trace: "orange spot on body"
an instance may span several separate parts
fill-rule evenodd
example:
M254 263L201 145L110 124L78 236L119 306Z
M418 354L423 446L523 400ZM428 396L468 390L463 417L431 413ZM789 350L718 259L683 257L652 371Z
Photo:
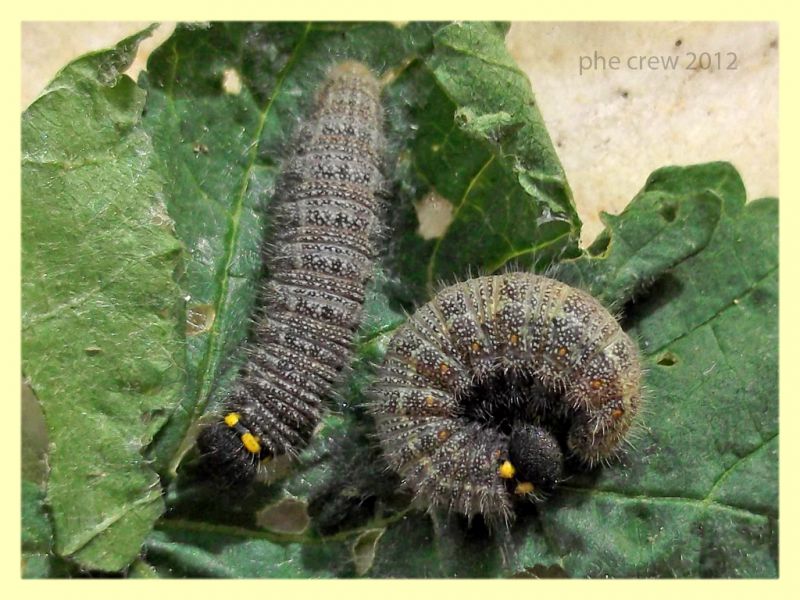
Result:
M434 400L433 396L430 396L430 395L425 398L425 402L428 407L430 407L434 406Z
M617 419L621 417L624 413L624 409L620 408L616 408L611 412L611 416L615 419Z
M447 440L450 436L450 431L446 429L443 429L438 432L437 436L439 440L443 442Z
M478 352L481 348L480 344L477 342L472 342L471 347L472 351L474 352Z
M566 347L560 347L557 352L560 357L562 357L566 356L567 352L568 352Z
M519 337L515 334L511 334L509 338L509 341L511 345L515 346L517 345L519 341Z
M590 385L593 389L597 390L603 387L604 383L602 380L596 379L591 381Z
M440 373L443 375L447 375L449 373L450 369L449 365L445 363L441 363L439 366Z

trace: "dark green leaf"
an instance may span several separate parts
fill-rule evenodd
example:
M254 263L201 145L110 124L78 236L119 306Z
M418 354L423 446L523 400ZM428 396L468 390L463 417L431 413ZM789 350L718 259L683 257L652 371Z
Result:
M47 495L55 532L55 551L90 569L121 570L138 554L142 541L163 509L159 480L140 454L178 401L181 374L180 293L172 278L181 252L164 209L162 181L152 165L153 149L139 122L145 93L120 72L130 63L139 41L150 33L146 31L119 44L115 49L88 55L65 68L22 116L22 286L23 372L42 405L50 443Z
M721 219L722 201L713 191L701 188L683 195L645 188L620 215L603 214L602 219L607 228L581 258L562 262L557 269L559 278L585 289L609 306L621 307L641 293L677 264L706 246Z
M109 478L123 473L131 489L141 490L139 449L158 431L150 450L156 469L170 480L166 501L170 510L145 541L144 556L130 565L130 576L253 577L624 577L775 577L777 570L777 202L770 198L745 204L745 190L734 168L724 163L659 169L622 215L605 215L606 230L584 254L576 249L580 226L568 187L527 81L504 50L505 26L482 23L447 24L231 23L181 27L153 57L140 83L148 92L143 123L153 147L137 125L142 93L123 79L107 78L107 88L89 77L88 95L101 109L114 98L125 110L124 135L108 135L99 147L116 149L121 139L139 150L138 202L128 198L124 218L132 218L163 181L166 207L189 254L179 280L188 298L183 401L164 427L162 413L138 433L132 432L133 414L115 407L87 434L85 422L66 421L90 448L105 447ZM631 448L619 464L575 476L545 504L522 510L510 533L489 532L481 522L408 510L409 498L389 472L374 441L371 419L363 412L363 392L392 332L405 318L399 308L427 300L439 283L508 266L547 268L556 263L558 276L585 288L622 313L624 326L639 338L648 372L647 407ZM347 58L362 60L383 76L393 191L388 216L387 261L376 268L352 372L313 441L296 462L275 460L260 483L248 489L219 490L197 476L186 457L203 414L224 395L239 365L261 275L260 246L270 227L270 199L280 163L290 150L292 135L331 63ZM92 407L91 385L112 373L117 381L143 381L137 373L178 346L163 317L159 353L130 347L96 372L86 367L104 355L104 343L78 341L88 352L77 364L79 377L58 382L59 390L80 387ZM124 313L130 323L150 322L155 289L163 315L173 315L175 290L163 276L174 266L174 246L145 236L135 246L145 257L160 256L171 268L135 274L140 285ZM28 501L27 576L53 575L41 498ZM47 271L103 269L94 248L119 248L118 268L131 269L123 234L92 227L84 236L89 265L71 255ZM452 220L431 237L422 236L419 216L430 203L452 208ZM131 561L155 511L139 522L122 524L133 534L117 543ZM160 370L162 379L147 390L153 402L175 398L175 380ZM47 403L59 395L31 379L44 406L50 435L60 451ZM83 132L104 121L81 106L66 117L88 119ZM45 296L24 296L25 308L60 296L56 281ZM80 469L53 474L93 490ZM86 145L77 144L67 165L86 160ZM72 201L64 218L88 220ZM124 446L109 440L114 431L136 441ZM85 466L86 449L65 448ZM28 219L22 227L32 241L36 222ZM127 470L111 467L124 449ZM159 241L173 253L152 254ZM38 357L25 372L42 369ZM69 332L81 341L86 328Z
M722 162L691 167L662 169L651 176L637 203L673 206L678 216L709 203L710 193L722 204L721 216L708 213L714 228L710 239L700 250L680 261L664 260L675 248L675 235L655 235L669 246L661 252L643 245L651 259L640 267L646 283L636 303L626 310L626 322L640 341L647 369L648 396L641 424L623 461L592 478L577 479L542 509L535 522L514 532L520 546L512 567L518 572L537 564L560 566L571 577L775 577L777 573L777 263L777 201L769 198L745 204L743 187L733 167ZM618 218L611 219L607 257L586 259L601 276L617 272L620 261L641 261L641 244L616 243L619 232L641 229L639 204L635 203ZM630 286L617 283L623 298ZM606 280L614 284L622 279L615 275ZM609 260L610 270L601 265Z
M528 80L509 57L498 29L489 23L462 23L444 26L433 35L433 50L409 66L386 92L392 116L393 135L402 141L396 179L400 203L393 213L393 265L403 278L402 300L425 301L442 282L465 278L477 270L494 271L510 263L522 268L548 265L555 257L575 254L581 225L574 208L571 193L536 104ZM417 217L413 208L430 199L452 205L452 221L439 237L424 240L417 231Z
M161 577L187 577L242 578L265 577L285 578L330 577L339 574L331 571L338 562L347 561L347 549L338 543L318 544L290 542L277 542L255 530L199 524L186 524L172 521L151 535L145 547L146 556Z
M44 491L39 485L23 479L22 484L21 504L22 514L22 536L21 545L22 555L21 574L23 578L38 578L67 577L76 570L60 558L53 554L53 527L45 503L45 496Z

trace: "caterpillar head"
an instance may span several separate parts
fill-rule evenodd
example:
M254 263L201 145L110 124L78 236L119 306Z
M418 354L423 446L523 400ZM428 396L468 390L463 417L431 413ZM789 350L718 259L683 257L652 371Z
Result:
M550 431L533 424L515 424L511 433L509 447L509 460L512 467L514 479L518 482L516 491L521 494L540 491L546 494L552 492L563 478L564 470L564 456L556 439ZM508 467L504 473L509 473Z
M236 485L252 481L258 472L259 460L244 447L240 438L236 431L222 422L217 422L202 429L197 442L201 455L200 467L206 475L224 487L232 487Z

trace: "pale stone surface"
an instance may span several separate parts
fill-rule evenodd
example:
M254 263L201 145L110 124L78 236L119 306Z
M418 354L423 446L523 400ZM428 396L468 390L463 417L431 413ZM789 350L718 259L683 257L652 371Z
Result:
M750 199L778 194L778 25L772 23L532 23L514 23L507 39L510 52L531 80L538 104L567 174L584 227L583 241L588 244L602 229L598 211L619 213L642 186L651 172L661 166L721 160L731 161L742 174ZM620 57L619 70L591 68L579 73L580 56L594 57L594 51L607 58ZM676 68L639 69L639 56L675 57L678 61ZM710 53L714 69L688 70L692 53ZM726 69L733 57L727 53L735 52L737 70ZM722 69L715 68L719 51Z
M583 241L588 244L602 229L598 211L620 212L644 183L650 173L661 166L720 160L730 160L742 174L750 199L778 193L778 26L774 23L544 23L522 22L513 24L507 40L512 55L531 80L538 103L573 190L578 211L584 223ZM63 65L86 51L103 48L147 26L147 22L106 23L75 22L67 23L22 23L22 107L26 107ZM171 34L174 24L165 24L142 46L132 69L133 76L144 67L148 53ZM689 70L690 53L710 53L713 69ZM676 68L650 68L638 60L639 56L678 60ZM600 69L600 58L620 57L619 69ZM598 60L580 74L580 56L593 57L597 51ZM736 53L736 70L726 69L733 57L727 53ZM721 68L716 68L717 52Z
M151 22L145 21L113 22L22 22L22 96L21 100L23 110L33 101L58 71L72 60L85 53L110 47L125 38L149 26ZM150 52L168 38L174 28L173 23L162 23L151 37L141 43L135 60L128 72L134 79L145 66Z

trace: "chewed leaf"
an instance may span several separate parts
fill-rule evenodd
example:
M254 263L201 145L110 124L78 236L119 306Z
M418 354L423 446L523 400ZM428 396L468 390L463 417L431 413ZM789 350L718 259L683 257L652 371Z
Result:
M773 577L777 575L777 230L777 201L767 198L744 205L743 187L734 169L723 162L663 170L654 173L636 202L621 215L610 220L609 230L602 235L608 251L584 262L602 277L620 272L619 264L634 264L645 281L636 303L626 307L625 322L638 337L649 369L644 421L634 442L621 461L592 479L573 481L569 490L544 507L534 525L540 537L526 536L525 528L515 535L518 545L515 569L536 563L561 566L569 576L662 577ZM617 243L623 231L633 239L658 219L647 214L648 197L680 214L714 207L707 194L712 193L721 209L707 212L707 222L714 225L710 237L697 251L675 262L671 257L681 243L677 235L655 233L651 244ZM686 224L688 235L703 228ZM633 287L619 283L616 294ZM622 280L616 275L604 280L612 284ZM658 252L658 239L664 242L663 252ZM654 276L666 264L670 269Z
M732 165L720 163L658 169L622 214L603 216L606 229L587 250L578 248L580 226L570 191L529 84L504 47L505 25L486 23L283 23L183 24L152 56L137 85L121 75L143 34L69 65L23 116L23 370L33 403L42 405L47 436L29 419L23 432L50 443L25 448L23 494L23 574L27 577L71 576L94 568L134 577L776 577L778 573L777 396L777 199L746 200L744 185ZM513 269L555 276L598 297L640 349L646 391L623 456L598 469L573 471L543 502L522 502L531 493L512 488L515 520L510 529L489 527L478 510L470 521L445 507L427 512L413 505L414 494L387 463L365 395L396 331L445 284ZM251 329L263 276L262 245L275 231L274 186L329 67L346 59L364 63L381 81L387 143L384 237L349 366L308 446L294 459L279 457L263 465L253 486L219 488L195 471L195 434L233 385ZM439 429L436 440L416 438L411 443L446 442L452 432Z
M523 268L535 265L543 269L557 257L576 255L580 226L569 187L537 107L527 78L513 63L495 26L485 23L466 23L444 26L433 35L433 50L408 66L386 93L390 105L398 113L392 123L393 136L401 141L397 180L399 205L390 217L394 230L391 262L403 277L403 289L396 292L402 301L422 302L430 298L442 280L449 283L482 272L493 272L508 264ZM433 196L452 207L446 227L435 236L424 236L416 229L420 203Z
M692 190L684 193L671 193L644 188L620 215L603 214L606 229L582 257L560 263L557 271L559 278L585 288L609 306L621 307L637 295L643 293L670 269L706 246L718 224L722 213L722 200L714 191L707 189Z
M182 248L173 235L163 204L163 182L153 165L153 146L139 123L146 95L120 71L132 60L137 44L150 30L122 42L114 49L89 55L66 67L22 116L23 191L22 204L22 298L23 372L43 408L50 443L47 500L52 515L56 552L87 568L116 571L130 564L163 508L159 478L140 454L177 403L182 372L181 295L173 279Z

